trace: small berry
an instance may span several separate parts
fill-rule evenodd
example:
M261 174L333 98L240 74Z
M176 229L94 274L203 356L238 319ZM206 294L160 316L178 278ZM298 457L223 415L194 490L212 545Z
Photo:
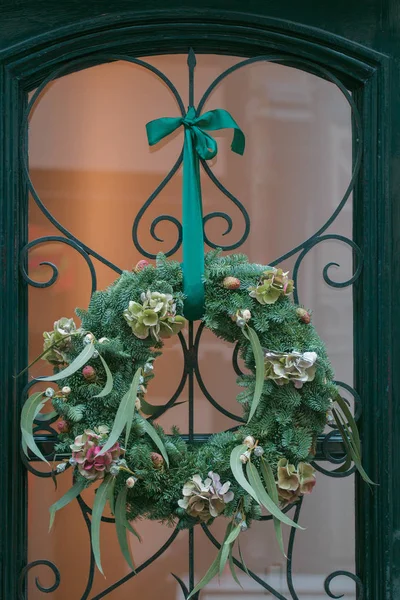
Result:
M63 395L69 395L71 392L71 388L68 386L64 386L61 391Z
M110 468L110 474L113 476L117 476L119 473L119 468L116 464L112 464Z
M69 426L67 421L63 420L59 420L56 424L57 429L59 433L68 433L69 429Z
M104 343L110 340L106 337L103 337L98 340L100 344Z
M240 523L240 528L242 532L246 531L248 528L247 523L244 521L242 521L241 525Z
M50 398L54 396L55 392L53 388L49 387L45 390L45 395Z
M225 277L222 284L225 289L231 290L235 290L239 288L241 284L240 280L236 277L228 276L229 277Z
M85 379L90 382L94 381L96 378L96 371L92 366L88 365L84 367L82 371L82 374Z
M164 459L159 453L153 452L150 455L151 460L153 464L154 468L159 469L164 465Z
M296 311L296 313L299 318L303 323L308 324L310 323L311 319L310 315L307 310L306 310L302 308L297 308Z
M241 454L239 458L242 463L245 464L248 462L248 456L245 455L247 454Z
M256 457L260 457L264 454L264 450L261 446L257 446L254 450L254 453Z
M141 401L139 397L137 397L135 401L135 409L139 411L141 410Z
M126 481L125 483L128 488L133 488L136 482L136 478L134 477L129 477Z
M144 366L144 373L147 374L153 371L154 368L152 363L151 362L147 362Z
M145 259L141 259L143 260L138 261L134 269L135 272L139 272L149 265L151 263Z
M57 465L56 470L57 473L61 473L66 469L67 463L63 462Z

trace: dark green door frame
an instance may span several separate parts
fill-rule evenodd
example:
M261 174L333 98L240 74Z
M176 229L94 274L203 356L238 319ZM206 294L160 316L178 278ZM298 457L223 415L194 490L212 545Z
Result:
M0 523L1 567L0 598L7 600L18 598L18 580L26 562L26 510L27 490L26 473L20 459L18 422L20 401L25 382L12 377L27 364L27 287L20 275L20 251L27 242L27 191L22 181L20 162L20 133L27 92L43 81L52 71L74 58L87 56L87 65L105 61L104 56L121 52L135 56L186 51L192 46L197 53L214 52L248 56L262 55L272 51L301 57L328 69L352 90L362 117L364 142L363 161L354 199L355 214L354 239L362 251L364 263L363 275L355 284L355 310L356 388L362 398L363 410L361 421L365 465L371 477L381 485L372 493L357 483L357 566L367 600L398 599L400 594L400 474L397 470L400 442L400 409L394 404L400 390L400 322L399 316L400 262L397 258L400 246L400 188L397 184L400 147L400 120L397 108L400 91L398 63L400 58L400 13L396 14L396 1L360 0L334 2L330 7L307 0L301 3L291 0L285 3L251 0L246 3L246 11L235 1L230 2L231 9L227 11L224 0L211 1L213 8L196 8L192 1L174 2L152 0L152 10L145 13L134 7L140 3L121 0L82 3L72 0L62 2L22 0L14 5L2 5L0 25L0 232L2 285L0 319L1 360L0 365L1 404L0 423L1 466L0 473L1 506Z

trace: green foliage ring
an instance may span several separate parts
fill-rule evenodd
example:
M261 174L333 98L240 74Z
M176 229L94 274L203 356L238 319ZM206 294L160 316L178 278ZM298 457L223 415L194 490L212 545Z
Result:
M68 501L93 482L102 481L97 510L104 509L103 498L123 510L122 525L130 528L129 521L141 518L151 519L185 528L221 515L232 519L227 534L233 543L239 532L261 516L261 505L266 506L281 521L287 522L279 507L311 491L315 481L314 469L307 463L314 456L317 437L325 427L327 416L338 393L324 345L310 322L309 313L290 299L292 284L285 273L262 265L250 264L244 255L221 256L218 251L211 251L205 257L205 326L219 338L239 345L239 352L249 372L238 377L240 392L237 399L242 409L244 422L237 430L218 433L202 444L185 443L175 427L169 436L157 425L150 425L156 407L152 407L145 393L153 375L153 366L163 347L162 337L176 334L184 326L181 265L160 255L156 264L124 273L107 289L94 294L87 310L76 310L83 326L75 331L70 320L66 329L45 333L45 358L57 366L56 373L80 365L69 377L55 376L61 392L46 391L60 419L58 426L60 434L57 452L68 453L88 430L97 436L91 446L105 446L119 418L122 425L117 445L109 443L107 454L114 462L108 464L103 460L85 476L82 465L73 458L75 485L70 491ZM27 411L36 418L46 396L36 399L36 412L31 401L21 419L23 443L35 451L30 435ZM203 484L206 502L194 496ZM64 503L52 506L52 515ZM73 455L79 457L79 442Z

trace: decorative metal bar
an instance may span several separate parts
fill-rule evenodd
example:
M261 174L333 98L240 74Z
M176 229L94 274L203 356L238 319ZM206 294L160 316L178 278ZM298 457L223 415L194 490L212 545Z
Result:
M328 285L337 288L349 287L360 277L362 270L362 251L352 240L341 235L324 233L333 224L350 197L359 173L363 148L361 118L353 97L337 77L319 64L287 54L271 52L270 54L242 60L220 74L209 86L199 101L197 115L201 113L212 92L224 79L237 70L258 62L272 62L302 69L330 81L340 90L351 108L354 131L354 161L352 175L346 190L332 214L317 232L269 264L276 265L292 256L297 256L293 274L296 279L303 260L315 246L325 241L336 240L347 245L354 254L355 272L346 282L335 282L329 275L329 268L338 263L330 262L323 268L323 278ZM97 54L69 62L56 70L37 88L28 105L24 118L20 140L23 174L34 201L48 220L62 235L42 237L32 241L21 250L20 259L21 276L28 285L45 288L54 284L58 276L57 266L47 260L41 263L52 268L52 276L45 282L33 281L27 270L27 258L30 250L41 243L54 242L69 245L82 256L90 271L92 293L96 288L96 273L92 259L96 259L117 273L121 273L121 269L80 241L53 216L41 200L30 178L28 158L28 124L34 106L49 83L71 72L106 62L122 60L135 64L151 72L169 89L176 101L179 112L185 115L185 106L179 93L168 77L148 62L127 55L109 54ZM221 406L208 390L202 377L199 362L199 348L204 327L202 323L194 331L194 324L190 322L187 341L179 334L183 355L183 372L176 390L167 403L152 419L158 418L177 401L187 384L189 424L188 434L182 435L184 441L201 444L208 440L211 434L195 433L194 386L195 379L204 395L217 410L237 423L235 430L244 419ZM333 427L329 432L318 437L314 467L330 477L345 477L353 474L354 468L337 473L328 470L321 463L341 464L345 458L341 437ZM144 256L154 259L157 255L143 248L139 240L139 227L145 213L179 170L183 157L182 152L171 169L138 211L132 226L132 239L135 247ZM250 234L250 219L245 207L219 180L204 160L202 166L206 174L217 188L239 209L244 221L244 231L239 239L223 246L222 250L234 250L242 245ZM61 577L56 565L46 560L36 560L23 567L19 583L19 598L24 599L27 573L38 566L47 566L54 573L54 584L44 588L36 577L36 586L42 593L50 593L59 588ZM91 599L98 600L109 595L151 564L169 548L179 533L177 527L161 548L133 572L120 579ZM47 458L53 458L57 439L50 422L37 422L34 433L36 442ZM178 232L174 246L163 253L169 256L175 255L182 243L182 226L179 220L171 215L160 214L150 224L150 234L156 242L164 241L156 232L159 224L166 221L173 224ZM189 530L188 587L177 575L173 575L180 586L185 599L194 586L194 528ZM296 531L292 528L289 539L286 578L291 600L298 600L293 581L292 564ZM325 593L331 598L337 598L330 589L332 580L339 576L349 577L355 582L359 600L363 598L362 584L357 576L346 571L336 571L325 579ZM187 57L189 104L194 105L196 56L191 48ZM226 223L225 236L233 230L233 220L229 214L216 210L204 216L203 225L215 218L222 218ZM91 550L90 563L86 585L80 600L88 600L92 591L94 576L94 558ZM250 576L272 596L281 600L289 600L257 575L250 570ZM350 385L338 381L337 384L351 394L354 400L355 419L361 415L361 401L357 393ZM39 471L33 467L36 456L28 460L20 453L28 470L37 477L56 477L56 473ZM91 508L78 496L78 503L90 537ZM238 345L233 350L232 361L233 369L239 376L241 372L238 362ZM200 526L217 549L221 546L205 524ZM298 521L301 509L301 500L295 507L294 522ZM218 246L205 234L205 244L213 249ZM241 562L234 558L235 565L242 570L246 570ZM30 382L23 391L25 396L35 382ZM103 517L103 523L113 523L115 519ZM269 514L260 520L267 521L272 518ZM68 456L57 454L57 460ZM289 505L284 512L294 508ZM294 299L299 300L297 290Z

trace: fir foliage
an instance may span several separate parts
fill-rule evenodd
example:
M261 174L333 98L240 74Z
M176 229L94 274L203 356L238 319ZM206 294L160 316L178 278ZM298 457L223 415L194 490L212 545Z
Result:
M247 257L241 254L224 256L217 251L210 251L205 258L205 305L204 324L220 338L239 345L239 352L251 374L242 374L238 380L240 391L237 398L246 421L255 385L254 358L249 341L231 317L238 311L246 309L252 311L250 324L257 333L262 347L267 350L286 352L316 352L318 356L315 379L297 390L292 383L280 386L270 380L265 380L261 399L253 419L237 431L217 433L207 443L190 445L184 442L175 428L168 437L159 426L157 431L164 443L170 460L170 467L154 468L150 454L158 450L141 426L139 417L134 419L125 457L129 468L139 479L127 495L127 519L148 518L171 524L178 522L181 529L197 522L178 506L184 484L197 473L204 479L211 470L221 475L221 481L230 481L235 500L226 505L224 516L233 516L240 503L245 507L247 520L261 518L260 508L235 481L230 468L230 452L248 435L252 435L264 449L264 457L275 470L279 459L285 457L295 465L312 457L317 436L323 431L330 402L337 394L332 371L323 343L312 325L301 321L296 312L297 307L288 297L282 296L273 304L263 305L249 295L248 288L257 284L260 277L269 267L249 263ZM106 397L94 398L104 388L106 375L99 358L92 358L89 363L96 371L96 381L89 383L79 371L59 384L72 388L67 398L53 398L54 409L69 423L69 432L60 435L59 450L64 451L84 430L106 425L111 429L120 400L127 391L136 370L161 355L162 341L155 343L150 336L144 340L136 338L122 315L131 300L139 302L142 292L152 291L173 294L179 315L183 313L182 270L180 264L158 255L156 266L149 265L139 272L124 272L108 289L94 293L87 310L77 310L84 332L91 332L95 337L95 347L108 364L113 376L113 389ZM83 348L83 336L74 336L68 359L70 363ZM240 279L240 289L225 289L221 281L230 275ZM116 478L115 496L124 485L129 473L122 470ZM145 375L144 389L153 377ZM124 446L124 436L119 441Z

